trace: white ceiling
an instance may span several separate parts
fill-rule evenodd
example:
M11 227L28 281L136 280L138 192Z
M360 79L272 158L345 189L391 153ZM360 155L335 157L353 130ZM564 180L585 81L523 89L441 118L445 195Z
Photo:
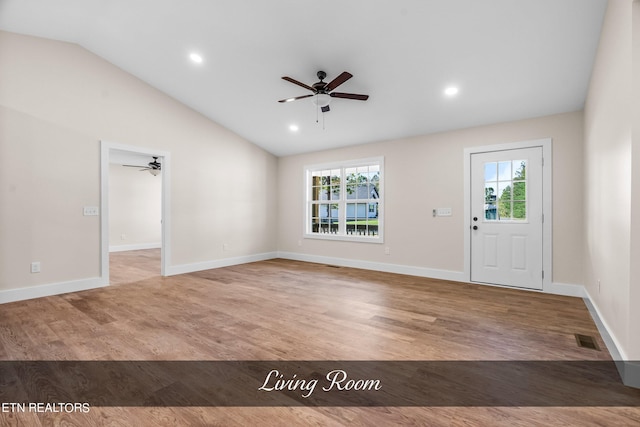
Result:
M240 135L279 156L578 110L583 108L607 0L266 0L0 0L0 29L59 40L75 42L152 85ZM310 85L317 81L316 71L326 70L328 82L346 69L355 76L335 91L370 94L368 102L333 98L330 109L316 124L316 107L307 99L281 105L277 100L311 93L280 78L286 75ZM460 87L458 96L448 99L442 92L449 84ZM193 50L203 56L204 62L198 66L187 58ZM289 125L298 124L299 132L290 132Z

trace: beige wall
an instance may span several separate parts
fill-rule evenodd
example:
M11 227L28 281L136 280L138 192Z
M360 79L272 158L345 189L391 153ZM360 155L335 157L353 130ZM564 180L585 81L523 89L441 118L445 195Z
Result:
M278 250L309 255L335 257L458 272L464 271L463 210L463 153L465 148L549 137L553 138L553 281L559 283L582 284L582 184L583 113L577 112L534 119L398 140L280 158L278 172L279 207L278 224ZM385 159L385 244L343 242L303 239L303 166L311 164L362 158L383 155ZM432 218L432 208L452 207L453 217ZM385 246L390 248L390 255L384 255Z
M0 32L0 240L0 290L100 276L99 217L82 217L82 206L100 206L100 140L145 147L171 153L171 203L172 266L276 251L276 204L272 193L275 186L277 161L275 157L77 45L9 33ZM35 260L42 261L42 273L29 274L29 264ZM222 243L228 243L228 252L223 252Z
M632 91L634 82L632 70L632 0L617 0L609 2L585 108L585 275L585 286L623 352L630 358L640 359L640 336L637 322L633 324L631 312L638 312L638 306L630 304L633 293L637 294L640 276L631 277L632 265L639 262L631 256L632 234L632 191L638 195L639 189L632 188L633 176L640 172L640 165L631 163L634 145L638 145L640 135L633 135L633 119L632 106L638 102L633 100ZM635 21L634 25L640 25L640 21ZM639 243L634 239L634 247Z
M137 168L132 168L111 164L109 170L109 247L151 244L161 245L161 218L162 180L160 175L154 176L146 171L141 171Z
M96 217L83 217L83 206L99 206L99 174L96 166L99 162L99 148L97 144L86 143L91 139L85 134L70 130L0 105L0 290L16 288L39 284L74 280L99 276L100 224ZM41 262L42 273L30 274L30 264L33 260ZM61 155L67 157L65 161L60 160ZM0 72L0 85L4 73Z

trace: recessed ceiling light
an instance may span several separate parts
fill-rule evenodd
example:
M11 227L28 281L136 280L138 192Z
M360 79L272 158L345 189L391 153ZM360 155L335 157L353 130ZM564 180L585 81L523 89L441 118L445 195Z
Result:
M199 64L203 62L203 60L202 56L196 53L191 53L189 56L192 61Z
M293 124L289 126L289 130L292 132L296 132L300 129L299 128L297 125Z
M457 87L451 86L449 87L447 87L444 92L446 96L454 96L458 94L459 90Z

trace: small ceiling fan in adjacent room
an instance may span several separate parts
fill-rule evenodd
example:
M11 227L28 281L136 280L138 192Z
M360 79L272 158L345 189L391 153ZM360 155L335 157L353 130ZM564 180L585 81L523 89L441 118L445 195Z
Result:
M148 170L152 175L156 176L160 174L161 168L161 163L158 162L158 157L154 156L152 161L148 163L148 166L132 165L122 165L125 167L132 167L141 168L140 171L144 171Z
M296 80L290 77L284 76L283 79L309 90L314 93L280 100L277 102L284 103L301 99L313 97L312 102L320 108L323 113L330 111L329 104L332 98L340 98L365 101L370 97L367 95L337 92L332 91L352 77L352 74L345 71L328 83L323 81L326 77L325 71L318 71L317 76L320 80L310 86Z

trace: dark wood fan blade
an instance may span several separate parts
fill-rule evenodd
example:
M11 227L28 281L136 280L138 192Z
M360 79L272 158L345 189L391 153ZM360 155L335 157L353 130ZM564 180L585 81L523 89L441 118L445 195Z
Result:
M282 103L289 102L301 99L311 97L316 95L313 94L308 94L310 95L305 95L292 98L283 99L278 101L278 102Z
M330 93L331 98L332 97L349 99L365 101L370 97L367 95L357 94L345 93L335 92Z
M283 79L290 82L300 86L311 91L315 93L315 89L290 77L284 76L281 78Z
M353 77L351 74L345 71L329 83L327 85L325 88L326 91L331 91L339 86L352 77Z

